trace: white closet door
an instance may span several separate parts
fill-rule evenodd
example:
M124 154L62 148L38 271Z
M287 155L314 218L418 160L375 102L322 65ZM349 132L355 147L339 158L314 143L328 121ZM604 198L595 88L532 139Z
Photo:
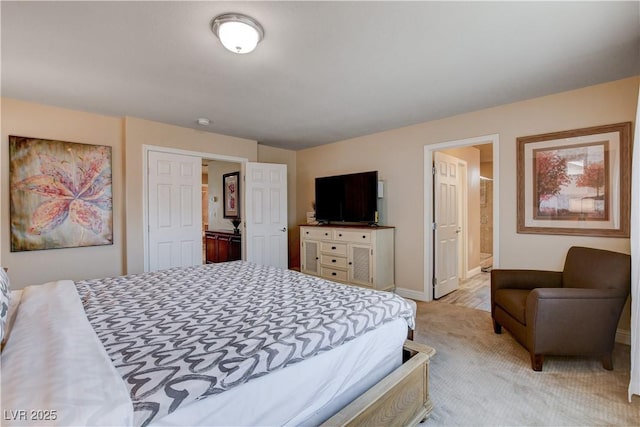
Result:
M201 190L202 186L201 169L201 158L161 152L148 151L148 242L149 270L154 271L181 266L199 265L203 263L202 242Z

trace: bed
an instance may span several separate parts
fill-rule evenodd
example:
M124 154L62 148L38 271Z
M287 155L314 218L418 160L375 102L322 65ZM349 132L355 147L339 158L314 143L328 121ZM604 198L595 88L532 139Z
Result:
M147 426L202 425L334 425L366 423L391 415L397 424L416 424L432 410L428 392L428 361L434 350L405 341L407 327L413 328L414 316L412 305L395 294L342 285L292 271L237 261L95 280L54 282L26 288L12 299L12 321L2 354L2 389L3 425L124 425Z

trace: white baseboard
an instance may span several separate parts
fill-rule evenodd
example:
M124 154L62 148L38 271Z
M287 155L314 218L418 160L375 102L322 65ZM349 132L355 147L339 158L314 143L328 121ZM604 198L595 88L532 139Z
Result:
M481 273L481 267L479 266L467 271L466 276L466 278L470 278L480 273Z
M629 330L620 329L618 328L616 332L615 342L622 343L622 344L631 345L631 331Z
M428 296L423 292L408 289L400 288L396 288L394 292L405 298L407 298L420 301L431 301L431 298Z

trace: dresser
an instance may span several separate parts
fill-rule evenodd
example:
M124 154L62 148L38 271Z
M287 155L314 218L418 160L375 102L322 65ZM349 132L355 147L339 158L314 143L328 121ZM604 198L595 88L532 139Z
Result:
M207 263L214 263L232 261L241 259L241 235L228 231L206 231L205 234L206 260Z
M301 253L301 272L318 276L342 283L372 288L378 290L393 290L395 286L394 267L394 227L342 226L321 225L317 226L302 225L300 229Z

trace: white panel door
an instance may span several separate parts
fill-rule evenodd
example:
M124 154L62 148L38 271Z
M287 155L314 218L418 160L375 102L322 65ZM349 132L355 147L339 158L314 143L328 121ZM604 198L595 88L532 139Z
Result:
M201 190L202 186L201 169L201 158L161 152L148 151L148 244L149 270L154 271L181 266L199 265L203 263L202 243Z
M245 173L245 224L246 248L247 260L254 263L279 267L284 269L288 268L287 198L287 174L286 165L248 162L246 166Z
M435 151L434 156L435 173L434 178L434 219L435 223L434 242L434 298L439 298L457 289L459 284L458 267L458 237L460 232L458 216L458 190L458 158Z

